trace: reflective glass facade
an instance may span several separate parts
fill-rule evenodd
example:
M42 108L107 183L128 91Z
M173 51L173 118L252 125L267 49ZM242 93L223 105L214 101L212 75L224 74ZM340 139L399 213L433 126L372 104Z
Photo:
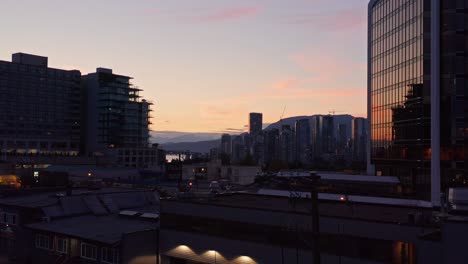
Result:
M369 92L371 151L370 157L377 174L399 176L405 192L427 198L430 192L431 138L431 37L431 0L381 0L370 2L369 11ZM466 58L468 43L466 35L468 22L467 15L468 1L442 0L440 10L440 37L440 54L440 104L441 126L440 130L441 146L441 176L442 188L454 185L467 184L466 175L467 139L468 133L466 115L468 108L465 95L468 90L465 76L468 65Z
M376 170L387 175L399 175L405 186L411 186L415 180L423 181L430 178L423 176L428 174L429 163L430 135L430 106L428 105L430 93L429 82L425 81L425 77L429 72L429 67L424 68L424 56L429 52L424 45L424 0L382 0L377 3L372 10L371 17L371 39L370 43L371 53L371 91L371 154L372 160L376 165ZM419 180L410 175L420 175ZM401 166L393 166L397 163Z

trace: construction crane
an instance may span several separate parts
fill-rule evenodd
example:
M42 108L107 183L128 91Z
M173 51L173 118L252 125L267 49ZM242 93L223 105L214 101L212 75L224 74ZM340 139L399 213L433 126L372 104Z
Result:
M282 113L279 120L279 128L280 132L282 130L283 122L282 123L284 115L286 108L286 104L283 109Z
M282 113L280 117L280 123L282 123L282 119L283 119L286 108L286 104L283 109Z

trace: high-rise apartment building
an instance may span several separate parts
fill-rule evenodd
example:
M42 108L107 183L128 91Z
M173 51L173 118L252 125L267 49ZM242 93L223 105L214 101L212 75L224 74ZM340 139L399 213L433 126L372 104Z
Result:
M317 115L312 117L312 136L314 155L315 158L318 158L324 155L330 155L335 153L335 134L334 117L331 115Z
M279 150L280 158L283 162L290 163L294 163L296 160L295 153L296 155L295 148L294 131L291 127L290 125L282 125L281 128L279 139Z
M264 133L264 152L265 162L266 164L270 164L271 162L280 160L280 140L279 142L280 137L280 133L278 129L274 128L270 130L266 130Z
M102 152L109 148L132 148L147 147L149 143L149 117L151 103L143 99L139 95L140 89L130 83L131 77L114 74L111 69L98 68L96 72L83 76L83 84L87 107L86 112L86 150L88 154L98 152Z
M352 125L352 138L351 142L352 150L352 158L354 161L365 162L366 160L366 155L367 133L367 119L358 117L353 120Z
M74 156L79 154L80 147L81 109L81 96L80 89L81 73L76 70L62 70L48 67L48 58L21 53L17 53L12 55L12 62L0 61L0 91L2 95L0 99L0 148L2 153L8 155L51 155Z
M243 160L245 156L246 152L245 144L244 143L244 139L242 135L235 135L237 136L233 136L231 140L232 151L231 160L233 163L237 163Z
M468 67L467 53L468 49L468 22L468 1L444 0L373 0L369 2L368 55L368 116L370 120L370 150L368 158L368 167L371 173L399 176L405 191L422 198L430 198L435 206L440 205L440 192L452 185L463 185L467 183L468 151L467 146L468 138L467 99L468 92L466 78Z
M311 149L310 144L311 131L310 128L309 119L301 119L296 121L295 126L295 142L296 146L295 148L296 154L295 156L298 162L303 163L301 164L306 164L310 163L310 157L311 159L310 153Z
M249 116L249 133L252 134L260 134L262 131L263 120L262 122L263 117L262 113L250 113Z
M221 153L231 155L232 153L232 139L231 135L227 134L223 134L221 137Z

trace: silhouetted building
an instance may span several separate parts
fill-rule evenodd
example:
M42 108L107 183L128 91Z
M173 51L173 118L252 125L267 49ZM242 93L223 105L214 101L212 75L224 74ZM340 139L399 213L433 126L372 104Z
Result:
M352 143L353 160L356 161L365 162L366 160L366 155L367 133L367 120L364 118L356 118L353 120L352 127L352 138L351 145Z
M105 156L111 158L114 165L137 168L147 168L159 165L157 154L157 148L153 148L149 146L150 106L152 103L142 99L139 93L142 90L130 83L131 77L114 74L111 69L98 68L96 72L83 76L83 91L85 99L86 112L86 126L84 130L85 146L87 155L100 156Z
M80 86L81 76L80 72L76 70L62 70L48 67L48 58L21 53L17 53L12 55L12 62L0 61L0 91L2 95L0 99L0 149L3 154L23 156L30 155L52 155L71 156L78 155L80 148L80 133L82 118L80 114L81 100Z
M350 128L351 127L346 124L339 124L338 127L337 132L336 145L337 151L337 155L343 155L347 152L349 145L349 139L351 139L347 137L347 133L349 132Z
M323 157L333 155L335 152L335 133L333 116L329 115L323 116L325 115L318 115L312 117L312 121L313 129L312 131L314 155L315 158Z
M244 159L246 153L246 149L244 143L243 137L240 135L236 136L233 136L232 139L232 149L231 162L236 163L240 162L243 158Z
M229 134L223 134L221 137L221 153L222 153L226 154L231 155L232 150L232 146L231 137Z
M301 163L304 164L308 164L310 161L310 142L311 132L310 128L309 119L302 119L295 122L295 142L296 160Z
M83 83L87 109L86 114L86 147L87 153L101 152L109 148L124 148L147 147L149 142L149 115L151 103L143 99L139 95L140 89L130 83L131 77L114 74L111 69L98 68L96 72L83 76Z
M368 115L370 119L370 153L368 163L369 173L381 175L394 175L400 177L406 192L425 198L432 197L432 201L435 206L440 205L440 192L451 185L465 185L467 176L467 156L468 120L466 116L467 96L466 81L467 67L467 36L464 32L468 29L468 24L463 22L468 18L463 1L447 0L418 0L407 2L373 0L369 2L368 87Z
M263 120L262 122L263 117L262 113L250 113L249 116L249 133L252 134L260 134L262 131Z
M273 264L296 263L314 263L314 231L312 227L314 223L311 213L314 209L311 200L306 198L310 193L310 188L292 194L290 189L260 189L257 194L238 193L219 196L215 199L205 199L196 196L191 199L161 199L161 247L162 263L216 263L232 263L264 263ZM442 221L436 226L429 224L428 220L433 213L427 202L411 200L353 195L346 196L342 195L319 193L320 202L319 209L320 227L319 234L321 263L398 263L418 264L435 263L463 263L468 254L461 243L468 233L466 222L459 217ZM380 184L385 185L383 179L376 178L374 183L348 180L338 180L333 176L328 182L332 184L339 182L344 186L355 183L361 186Z
M280 144L279 140L280 134L278 129L270 129L272 130L268 130L264 131L264 146L265 163L271 163L272 161L276 161L280 160Z
M280 142L280 156L281 160L287 163L293 163L295 160L295 147L294 132L289 125L283 125L281 128L279 144Z
M39 190L24 190L9 194L3 193L0 203L0 224L2 231L0 238L0 254L3 261L6 256L18 263L88 263L131 263L137 259L146 263L155 263L158 239L157 232L159 228L159 194L155 192L138 190L109 188L99 190L77 189L69 190L51 189L47 192Z
M265 161L264 148L265 148L264 139L264 135L262 131L259 133L257 133L251 136L253 140L251 147L251 156L252 154L254 160L257 165L264 165Z

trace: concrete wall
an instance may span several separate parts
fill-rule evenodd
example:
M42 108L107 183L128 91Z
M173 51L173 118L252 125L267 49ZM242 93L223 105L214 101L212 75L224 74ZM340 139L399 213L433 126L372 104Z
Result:
M156 230L152 231L142 231L128 234L124 234L121 247L121 263L136 264L156 263L157 247L157 243L158 235Z
M245 185L252 184L255 180L256 175L262 171L260 166L223 166L221 170L221 178L225 178L229 179L232 183L236 184Z
M291 224L291 217L300 229L310 230L312 222L310 215L304 214L293 214L286 212L241 208L182 202L165 201L161 206L162 214L173 214L209 218L215 218L224 220L255 224L260 224L272 226L287 227ZM421 234L421 227L401 224L359 220L358 219L331 217L320 216L320 230L325 233L349 235L359 237L396 241L419 242L418 236Z
M437 231L432 228L425 228L421 226L396 223L369 221L349 218L320 216L320 233L389 241L393 241L397 244L412 244L414 248L411 253L417 263L463 263L462 259L468 259L468 251L464 250L468 236L468 225L460 226L454 224L444 225L444 245L442 249L440 241L425 240L420 238L423 233ZM165 201L162 206L162 213L196 217L217 219L242 223L276 226L283 230L291 227L291 218L300 230L311 230L311 216L306 214L295 214L284 212L202 204ZM240 246L222 248L226 250L230 248L232 252L241 252L245 242L246 253L264 261L259 263L278 263L279 256L269 259L260 252L271 252L270 257L281 249L268 249L255 246L249 246L249 242L244 241ZM184 238L174 242L166 235L161 237L161 242L167 255L177 256L182 248L172 252L178 246L193 243L193 238ZM199 249L195 248L196 255L204 255L208 249ZM333 256L329 256L328 261L323 263L339 263ZM201 245L222 245L217 242L200 242ZM394 248L395 259L399 259L399 248ZM341 263L356 263L351 260L346 262L342 258ZM443 254L444 258L442 262L441 250L448 252ZM201 261L198 257L193 260ZM257 248L250 252L251 248ZM191 237L197 234L190 234Z
M441 230L442 232L442 248L440 254L444 260L440 263L467 263L468 259L468 252L467 248L468 236L468 223L465 221L461 222L453 221L444 222Z
M168 257L172 257L207 263L215 263L216 257L216 263L235 264L281 264L304 263L313 263L311 251L298 250L296 255L296 249L251 242L232 240L227 238L223 238L163 229L161 232L161 242L162 264L168 264ZM356 264L360 263L365 264L376 264L380 262L322 254L321 257L321 263L326 264Z

